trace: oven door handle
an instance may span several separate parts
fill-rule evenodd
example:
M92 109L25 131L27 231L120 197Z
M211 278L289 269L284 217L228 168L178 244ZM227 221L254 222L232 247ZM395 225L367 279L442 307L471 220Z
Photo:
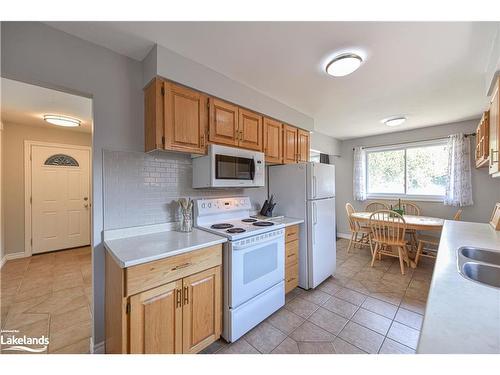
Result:
M239 251L258 246L272 242L278 242L283 241L284 244L284 235L279 235L281 236L273 236L273 237L269 239L264 241L253 242L247 243L249 244L239 245L233 244L232 249L232 250L237 251Z

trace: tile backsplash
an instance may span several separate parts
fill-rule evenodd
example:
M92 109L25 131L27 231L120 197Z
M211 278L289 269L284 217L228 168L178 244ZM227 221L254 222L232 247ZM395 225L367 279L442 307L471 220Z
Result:
M138 152L116 151L104 150L103 158L104 204L104 230L155 224L178 221L178 206L176 201L181 197L199 198L204 197L219 197L248 195L252 200L254 208L258 209L267 196L267 188L236 189L192 189L192 164L190 155L166 152L142 153Z

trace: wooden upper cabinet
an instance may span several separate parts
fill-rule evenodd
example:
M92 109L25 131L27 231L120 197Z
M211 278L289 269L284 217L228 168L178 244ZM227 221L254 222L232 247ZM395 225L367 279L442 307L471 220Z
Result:
M263 151L265 154L265 162L273 164L281 164L283 161L283 147L282 124L278 121L268 118L263 118Z
M476 131L475 163L477 168L483 167L488 165L489 157L489 111L484 112Z
M500 86L500 77L498 77L491 99L490 103L489 116L489 148L490 152L489 159L489 174L495 174L495 177L500 176L500 166L499 162L500 144L500 92L499 94Z
M238 145L242 148L258 151L262 151L263 147L263 138L262 140L263 129L262 116L254 112L240 108L239 111L239 121L238 125L239 141Z
M301 129L297 129L297 153L298 161L301 162L305 162L309 161L310 153L310 133Z
M183 279L183 296L184 300L183 313L183 353L195 353L220 337L222 320L221 266L215 267Z
M167 354L182 353L182 281L180 280L134 295L130 299L130 353L135 354Z
M215 98L210 98L209 103L210 101L209 110L210 111L209 118L209 142L232 146L237 146L238 142L238 107L234 105Z
M297 161L297 128L283 124L283 164L296 163Z
M206 143L205 134L207 123L207 97L200 93L190 89L170 83L165 83L165 93L164 97L165 103L165 148L169 150L183 151L202 154L205 153Z
M163 142L164 138L164 103L163 99L164 87L165 82L159 79L154 79L144 90L144 113L145 135L145 152L164 148Z

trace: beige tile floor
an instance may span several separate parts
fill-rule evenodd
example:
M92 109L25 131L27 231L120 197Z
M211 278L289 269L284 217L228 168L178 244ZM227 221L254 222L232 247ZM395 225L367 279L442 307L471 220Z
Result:
M307 291L297 288L286 296L286 305L236 342L227 345L222 339L205 349L205 353L247 354L270 353L336 353L340 354L373 353L387 354L394 353L414 353L417 345L434 264L432 260L424 259L416 270L408 269L406 275L401 275L397 259L385 257L370 268L371 257L367 248L357 248L346 254L347 240L338 240L337 245L337 271L335 277L330 278L314 290Z
M48 353L88 353L90 348L92 292L91 285L91 251L90 247L79 248L37 255L31 257L8 261L2 268L0 272L1 286L0 290L1 326L2 330L18 330L17 337L24 335L36 337L43 335L49 338Z

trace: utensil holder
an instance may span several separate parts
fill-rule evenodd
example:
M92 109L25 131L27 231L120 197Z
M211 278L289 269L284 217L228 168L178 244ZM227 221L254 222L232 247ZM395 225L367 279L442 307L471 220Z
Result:
M181 209L181 217L179 230L182 232L191 232L193 227L193 222L192 211L190 210L186 211Z

